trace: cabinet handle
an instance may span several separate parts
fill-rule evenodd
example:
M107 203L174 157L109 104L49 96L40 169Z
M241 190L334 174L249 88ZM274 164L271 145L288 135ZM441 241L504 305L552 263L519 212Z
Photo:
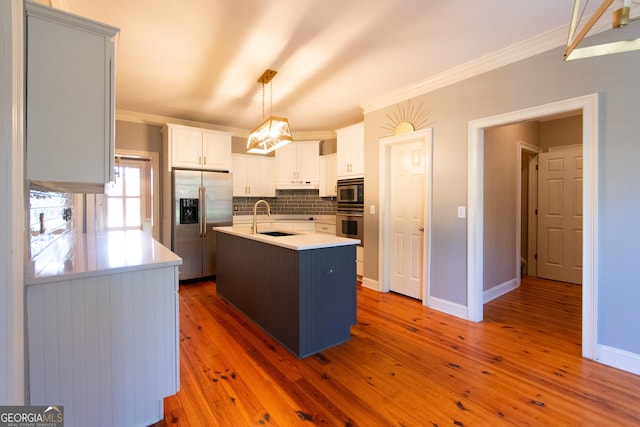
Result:
M202 158L200 155L198 158L198 164L201 165L202 165Z
M207 163L207 158L205 155L204 158L203 165L206 165Z

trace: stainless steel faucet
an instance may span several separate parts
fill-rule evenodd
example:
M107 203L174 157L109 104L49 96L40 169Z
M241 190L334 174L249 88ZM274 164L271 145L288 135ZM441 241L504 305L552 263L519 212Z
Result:
M269 203L265 200L264 199L260 199L254 204L253 211L253 217L252 232L254 235L257 234L257 206L262 203L266 204L267 214L269 216L271 216L270 207Z

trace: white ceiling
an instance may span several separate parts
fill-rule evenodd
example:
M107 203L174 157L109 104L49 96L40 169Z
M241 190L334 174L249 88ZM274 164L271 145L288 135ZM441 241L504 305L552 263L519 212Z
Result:
M333 130L362 120L362 104L398 89L409 86L512 45L554 30L568 32L574 0L482 0L179 0L50 0L53 5L79 15L119 27L116 82L116 109L250 130L262 120L262 86L256 81L267 67L279 72L273 80L273 114L288 117L293 132ZM599 0L588 5L587 16L600 4ZM269 115L269 91L267 85L266 114Z

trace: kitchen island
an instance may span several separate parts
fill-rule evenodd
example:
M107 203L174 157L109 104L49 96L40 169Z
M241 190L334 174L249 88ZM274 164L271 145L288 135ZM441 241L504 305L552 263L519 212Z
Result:
M217 293L235 307L296 356L303 358L350 340L350 328L356 321L356 246L360 240L321 234L271 233L284 235L253 234L250 227L213 227L217 233L218 253Z

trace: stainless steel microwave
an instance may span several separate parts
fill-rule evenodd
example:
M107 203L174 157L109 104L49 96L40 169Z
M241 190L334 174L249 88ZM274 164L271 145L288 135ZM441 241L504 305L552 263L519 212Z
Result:
M343 204L347 204L364 205L364 182L363 178L355 178L353 179L338 180L337 185L337 201L338 205Z

